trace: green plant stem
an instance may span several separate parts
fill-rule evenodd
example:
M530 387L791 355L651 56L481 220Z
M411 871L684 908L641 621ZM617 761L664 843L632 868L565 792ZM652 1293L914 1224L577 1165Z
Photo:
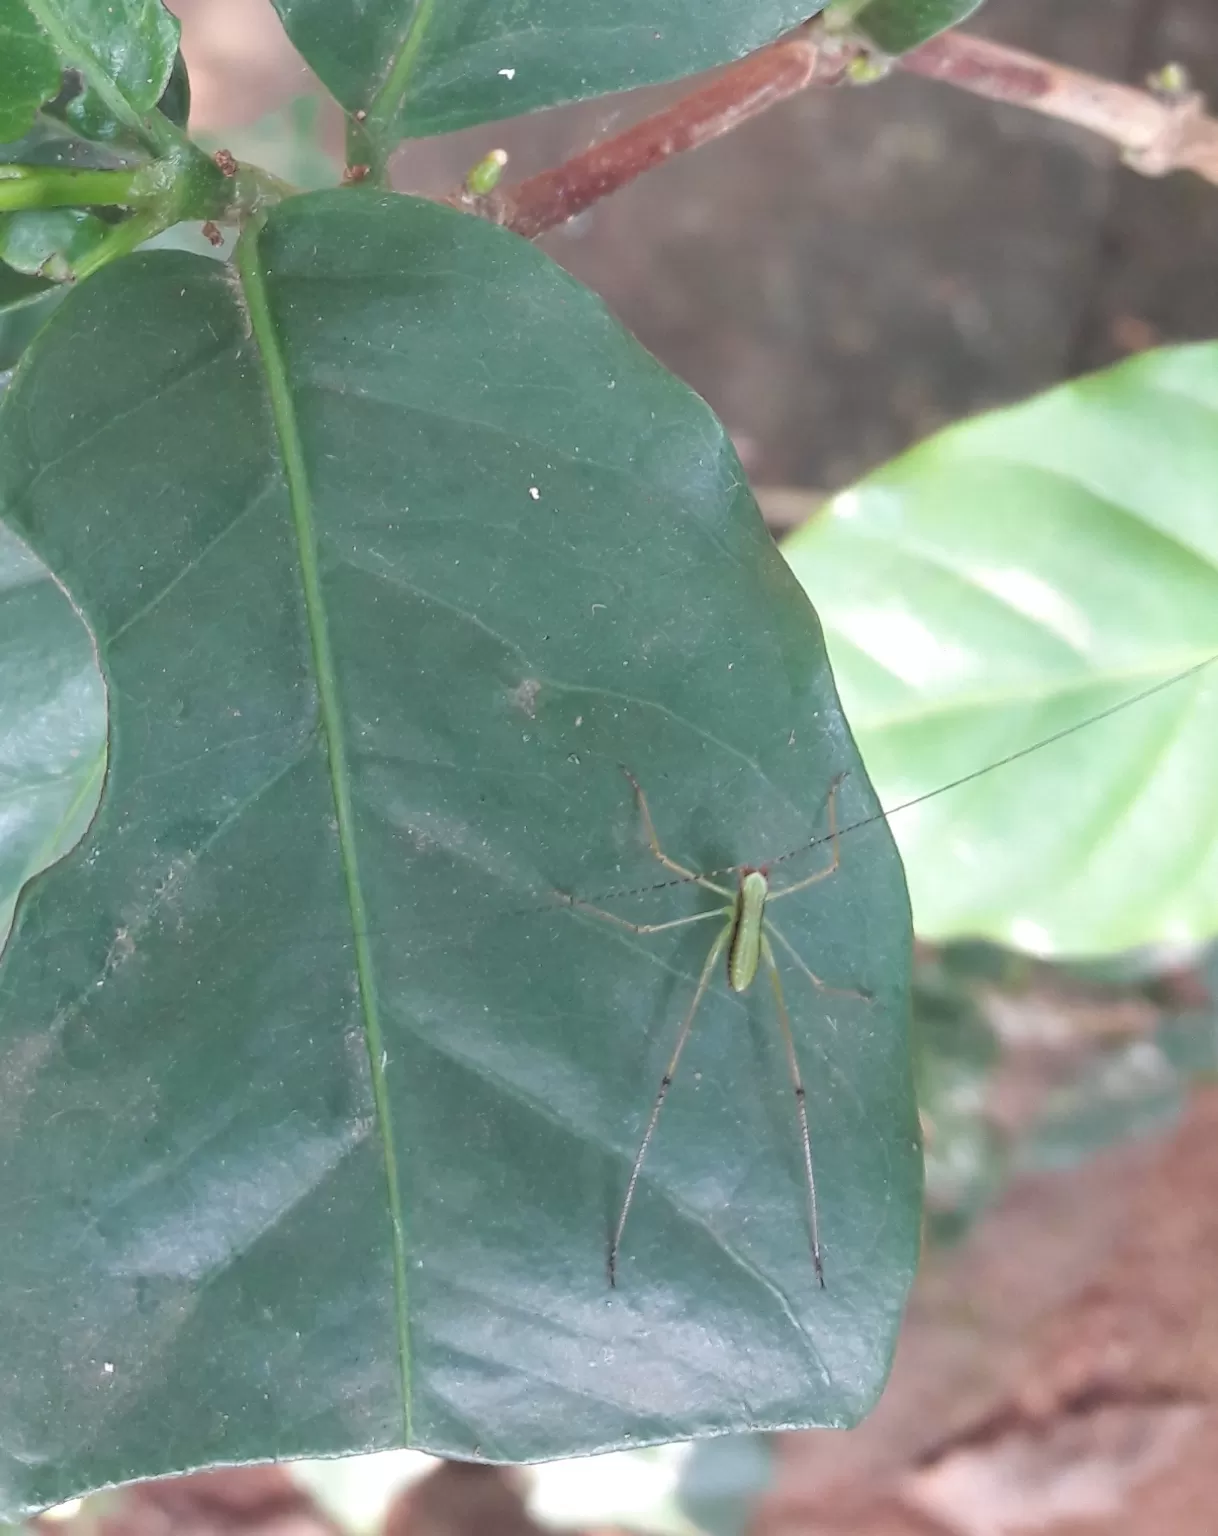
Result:
M239 165L235 176L225 177L206 156L176 151L135 170L77 171L54 167L0 165L0 213L64 207L125 206L134 210L130 217L113 226L104 240L73 264L69 276L73 280L84 278L176 223L193 220L241 221L257 215L296 190L278 178L251 166Z
M130 205L140 173L135 170L78 170L53 167L18 165L0 165L0 211L73 207Z
M81 280L112 261L129 254L146 241L178 221L171 213L162 210L150 209L135 214L114 226L103 240L72 265L72 278Z
M389 158L397 142L396 121L409 89L428 26L434 10L435 0L418 0L391 68L361 121L349 116L347 135L347 167L367 166L369 180L385 185Z

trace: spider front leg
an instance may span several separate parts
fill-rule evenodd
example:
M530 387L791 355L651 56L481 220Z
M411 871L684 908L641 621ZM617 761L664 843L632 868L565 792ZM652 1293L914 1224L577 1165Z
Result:
M773 901L804 890L835 874L840 864L840 855L836 808L836 794L845 773L837 774L831 783L827 798L827 806L831 855L828 865L805 879L769 893L768 900Z
M590 914L640 935L649 935L684 926L714 917L721 919L729 909L715 908L656 924L639 924L564 892L555 892L559 899L567 906Z
M633 788L637 806L642 817L650 848L656 859L665 867L687 880L694 882L722 896L732 898L733 892L682 866L665 854L659 842L645 794L639 782L630 770L623 765L619 765Z

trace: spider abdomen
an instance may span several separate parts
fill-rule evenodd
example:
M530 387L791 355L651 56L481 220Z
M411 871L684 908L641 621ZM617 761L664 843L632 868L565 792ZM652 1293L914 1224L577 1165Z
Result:
M742 871L735 898L731 935L727 951L727 979L730 990L740 993L746 991L754 979L760 962L764 911L769 888L767 877L761 870Z

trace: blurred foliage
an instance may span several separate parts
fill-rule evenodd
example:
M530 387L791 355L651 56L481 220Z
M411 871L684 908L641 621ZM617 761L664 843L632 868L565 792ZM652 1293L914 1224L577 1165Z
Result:
M226 128L223 133L197 133L194 140L210 152L225 148L240 161L257 164L301 190L315 190L339 184L341 165L323 149L320 142L323 104L319 96L299 95L280 108L263 115L251 124Z
M959 944L922 954L915 967L914 1006L919 1102L926 1140L927 1233L933 1242L958 1240L1018 1172L1066 1169L1121 1142L1168 1130L1178 1120L1193 1082L1218 1075L1218 944L1187 972L1150 968L1146 958L1071 966L1040 963L990 944ZM1183 988L1193 992L1186 1006L1172 997Z

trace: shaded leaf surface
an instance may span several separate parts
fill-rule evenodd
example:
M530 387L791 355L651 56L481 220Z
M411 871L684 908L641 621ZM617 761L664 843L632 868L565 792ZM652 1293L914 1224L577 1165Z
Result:
M1207 345L1157 352L942 433L845 492L786 543L787 555L821 615L845 704L884 804L893 807L1034 744L1218 653L1218 347ZM1101 953L1148 944L1200 942L1218 931L1218 776L1212 771L1218 731L1218 667L1212 667L975 782L894 817L919 932L932 939L978 934L1044 954Z
M398 135L423 136L678 77L730 61L769 42L824 8L814 0L757 0L744 7L732 0L616 0L611 6L568 0L524 0L488 5L482 0L273 0L293 43L344 107L376 114L386 102Z
M895 853L882 823L857 839L837 875L787 903L782 928L826 979L875 997L821 997L796 974L786 980L809 1090L829 1288L812 1282L790 1091L769 997L714 987L668 1103L628 1232L618 1292L606 1288L605 1248L639 1132L714 925L642 939L555 904L556 887L592 897L657 880L618 763L642 779L669 851L706 869L793 849L822 831L825 788L843 767L848 818L875 806L840 715L814 615L770 544L719 423L544 256L509 234L431 204L346 191L293 200L243 250L244 291L215 262L159 251L106 270L73 293L35 344L0 416L0 503L82 604L109 677L111 765L106 795L86 844L26 890L0 976L0 1219L11 1236L1 1263L0 1479L8 1505L49 1501L93 1484L203 1463L395 1445L516 1460L757 1425L853 1421L880 1390L917 1248L920 1165L908 1059L908 912ZM647 921L698 910L707 893L672 886L618 904ZM781 869L817 868L823 848Z
M48 292L49 286L45 281L29 277L6 266L0 268L0 328L4 324L6 317L15 312L34 304ZM4 344L0 341L0 367L10 366L5 360Z

